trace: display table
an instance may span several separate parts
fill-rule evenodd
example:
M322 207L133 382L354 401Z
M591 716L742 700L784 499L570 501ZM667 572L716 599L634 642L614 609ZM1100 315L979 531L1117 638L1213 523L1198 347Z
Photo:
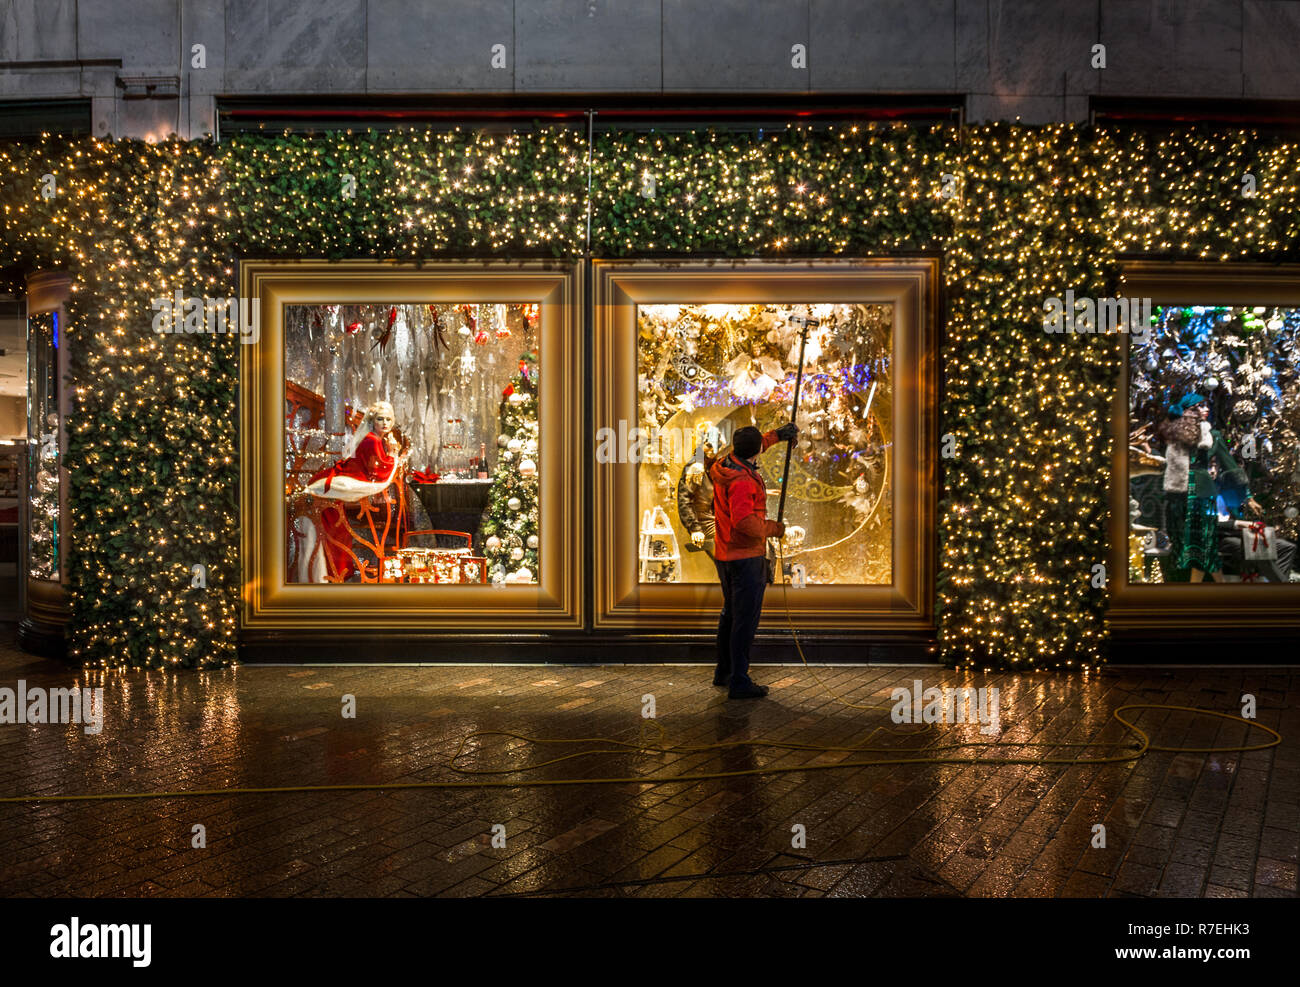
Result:
M411 484L435 527L467 531L476 534L474 548L480 556L483 551L479 530L487 508L490 489L493 481L489 479L466 479L444 478L433 484Z
M412 484L425 508L432 517L450 514L470 514L480 517L486 510L490 488L493 481L489 479L464 479L444 478L433 484Z

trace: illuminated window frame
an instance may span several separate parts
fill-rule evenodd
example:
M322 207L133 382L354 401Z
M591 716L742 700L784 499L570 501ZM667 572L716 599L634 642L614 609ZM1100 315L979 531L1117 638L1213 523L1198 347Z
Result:
M853 303L893 305L892 370L894 389L893 583L887 585L811 586L786 591L792 619L816 618L818 630L871 630L904 633L929 632L934 624L938 418L938 259L903 260L707 261L675 262L593 261L594 309L594 410L590 443L606 428L617 430L619 420L638 421L636 308L642 304L750 304ZM595 463L595 624L597 628L684 629L704 630L715 626L722 599L720 586L705 584L640 584L638 573L637 463ZM760 631L786 628L780 587L771 588Z
M257 342L241 346L241 559L243 591L239 625L243 631L418 630L489 634L505 626L525 630L571 629L582 626L582 570L580 498L584 461L579 451L582 351L580 330L581 270L577 265L538 261L521 263L449 262L419 266L375 262L246 262L241 265L241 297L253 299L261 318ZM385 304L396 300L413 304L535 303L540 306L539 363L545 376L540 395L539 540L544 564L539 585L318 585L286 582L286 509L284 487L284 313L286 305Z
M1181 584L1135 584L1128 581L1129 413L1130 348L1127 336L1121 336L1119 374L1112 411L1112 478L1110 494L1109 598L1107 620L1110 630L1133 636L1167 636L1173 632L1220 630L1255 634L1294 631L1300 627L1300 584L1203 583L1192 586ZM1152 307L1200 305L1300 307L1300 266L1187 262L1132 261L1123 265L1120 293L1128 298L1151 300Z

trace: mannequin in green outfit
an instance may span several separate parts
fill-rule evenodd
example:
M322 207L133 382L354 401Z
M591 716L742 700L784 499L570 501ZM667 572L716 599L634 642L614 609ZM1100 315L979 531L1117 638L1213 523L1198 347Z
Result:
M1234 475L1242 472L1231 456L1222 435L1210 429L1208 404L1202 395L1189 394L1171 407L1168 420L1160 425L1159 431L1166 444L1166 463L1163 486L1165 492L1166 528L1171 544L1167 582L1202 582L1207 573L1217 582L1224 581L1219 551L1218 515L1216 506L1217 488L1210 471L1211 461Z

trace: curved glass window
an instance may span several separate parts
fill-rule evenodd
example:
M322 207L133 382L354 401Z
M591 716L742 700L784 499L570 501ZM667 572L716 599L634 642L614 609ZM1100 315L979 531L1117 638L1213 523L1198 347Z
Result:
M58 582L60 578L60 483L58 350L60 325L57 311L32 316L28 323L28 524L29 576Z

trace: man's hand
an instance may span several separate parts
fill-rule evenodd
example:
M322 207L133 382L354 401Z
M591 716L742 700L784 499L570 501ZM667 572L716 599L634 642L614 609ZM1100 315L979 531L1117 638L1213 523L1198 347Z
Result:
M1255 516L1259 516L1264 513L1263 508L1252 498L1247 499L1245 503L1246 508Z
M786 528L785 522L776 522L778 530L776 533L775 537L780 538L784 537Z
M799 433L797 425L793 422L788 422L775 431L777 439L783 441L791 441L795 439Z
M703 545L705 538L702 531L693 531L690 535L692 544L696 547L700 547Z

